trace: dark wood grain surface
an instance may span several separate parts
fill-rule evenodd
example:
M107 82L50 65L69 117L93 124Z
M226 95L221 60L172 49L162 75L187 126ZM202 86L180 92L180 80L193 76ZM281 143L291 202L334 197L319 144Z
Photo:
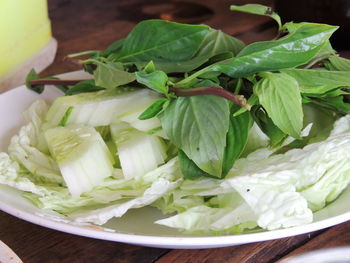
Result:
M137 22L149 18L161 18L190 23L204 23L238 37L247 43L259 40L267 40L273 38L276 30L270 20L263 17L229 12L227 7L231 4L243 4L249 2L242 0L182 0L174 1L150 0L146 1L138 0L49 0L49 12L52 23L53 33L58 42L58 51L54 63L42 73L43 76L52 75L79 69L77 65L66 63L63 59L65 55L82 50L97 49L103 49L114 40L124 37ZM88 238L69 234L41 227L24 221L0 211L0 240L6 243L22 258L25 263L58 262L146 262L166 263L171 262L244 262L275 262L279 259L317 249L350 245L350 222L308 234L275 240L215 249L177 250L150 248ZM262 0L257 2L272 5L271 0Z

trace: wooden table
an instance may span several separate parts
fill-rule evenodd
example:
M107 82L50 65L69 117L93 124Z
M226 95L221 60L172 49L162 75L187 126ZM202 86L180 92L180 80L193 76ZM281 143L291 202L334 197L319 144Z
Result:
M42 75L52 75L79 69L76 65L64 62L63 57L67 54L83 50L96 49L103 49L114 40L124 37L137 22L143 19L160 17L188 23L204 23L238 37L247 43L259 40L267 40L273 38L275 31L274 24L264 17L241 14L228 11L229 4L243 4L249 1L238 0L234 1L224 0L181 0L175 1L147 0L49 0L49 11L53 29L53 33L59 43L57 56L54 62ZM316 249L350 245L350 222L344 223L337 226L308 234L276 240L216 249L190 250L174 250L142 247L76 236L44 228L21 220L0 211L0 239L9 245L22 258L25 263L36 262L138 262L155 262L159 263L178 262L248 262L252 263L261 262L273 262L285 257ZM256 2L272 4L270 0Z

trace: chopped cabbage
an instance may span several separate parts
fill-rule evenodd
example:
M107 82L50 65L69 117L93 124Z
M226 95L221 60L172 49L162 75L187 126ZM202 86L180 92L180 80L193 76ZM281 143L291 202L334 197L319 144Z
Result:
M102 126L109 125L119 115L127 116L128 115L138 111L139 107L147 108L160 97L155 92L145 89L140 89L129 87L125 87L121 88L105 90L96 92L86 93L81 93L77 95L58 97L50 108L46 117L46 119L51 126L57 126L69 110L69 115L66 124L82 124L94 126ZM155 124L157 127L161 125Z
M65 127L57 127L46 130L45 135L50 152L57 163L67 186L70 192L73 196L78 196L82 193L89 191L95 186L99 185L104 179L112 175L113 165L114 160L100 134L92 127L80 125L70 125Z
M40 128L40 125L44 122L44 117L47 111L47 106L45 102L41 100L38 100L31 105L29 109L24 113L29 122L21 128L18 134L12 137L8 150L8 152L11 158L19 163L23 166L32 174L33 180L39 180L54 183L63 183L63 179L61 176L57 165L51 156L44 152L39 150L39 146L43 144L41 141L43 140L43 133Z
M153 170L165 162L166 156L166 147L162 139L157 136L153 136L135 129L126 123L122 122L118 122L111 125L111 134L116 145L120 163L125 178L140 177Z
M112 218L122 216L130 209L151 205L157 207L165 214L176 213L155 223L193 233L239 233L260 228L271 230L310 223L313 218L312 212L319 210L337 198L350 183L350 115L344 117L335 122L333 129L325 140L307 145L302 149L294 149L282 154L275 154L273 150L265 147L268 141L257 126L251 130L250 146L246 148L247 157L237 160L225 180L206 178L191 180L183 179L177 158L167 160L166 151L172 145L166 145L166 140L143 132L158 125L156 122L140 123L136 117L141 111L136 106L124 113L108 115L108 121L100 121L96 114L104 115L102 109L94 109L94 122L90 123L91 118L84 124L74 124L64 123L64 127L57 126L58 120L66 113L56 105L50 108L51 113L47 115L47 105L42 101L37 101L24 113L27 123L11 141L8 153L0 153L0 184L8 185L24 191L23 195L40 208L61 213L67 220L84 224L88 223L103 224ZM115 158L121 162L121 169L112 166ZM304 129L306 137L309 133L312 123ZM98 127L94 128L95 124L108 125L111 121L111 126ZM82 103L79 107L83 110L86 105ZM56 125L50 118L50 114L54 117ZM104 106L112 107L112 103L108 103Z

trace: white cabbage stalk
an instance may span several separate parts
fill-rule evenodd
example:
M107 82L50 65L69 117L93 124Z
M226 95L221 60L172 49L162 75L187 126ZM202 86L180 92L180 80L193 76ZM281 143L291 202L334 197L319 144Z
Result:
M155 169L161 164L165 163L166 155L166 147L164 142L158 136L150 135L132 128L128 123L121 122L111 124L111 131L112 137L116 144L119 158L123 173L126 179L134 178L138 178Z
M129 111L133 113L136 110L141 106L145 109L160 97L154 92L147 89L123 88L119 88L88 93L81 93L76 95L59 97L55 100L50 108L46 117L47 122L52 126L57 126L69 110L70 108L70 113L68 114L66 124L83 124L93 126L106 126L113 122L118 115L125 114L127 115ZM143 103L139 106L139 101Z
M112 175L113 167L113 158L101 136L93 127L78 125L72 125L64 127L58 127L49 129L44 133L51 153L57 162L63 177L70 192L75 197L90 190L101 183L103 179Z

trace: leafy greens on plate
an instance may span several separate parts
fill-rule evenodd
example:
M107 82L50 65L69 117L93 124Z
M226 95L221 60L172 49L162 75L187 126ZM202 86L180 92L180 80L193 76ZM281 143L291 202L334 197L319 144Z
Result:
M270 41L256 42L246 46L238 39L205 25L190 25L158 20L147 20L136 25L126 38L113 43L104 51L86 51L68 56L80 63L93 77L88 80L61 80L54 78L41 79L33 70L28 74L26 86L36 92L41 93L47 83L55 85L66 95L56 99L50 107L42 100L34 103L25 113L27 123L12 139L7 153L0 153L0 182L24 191L23 195L36 205L60 213L55 219L70 220L79 223L103 224L113 217L120 217L130 209L151 205L157 207L166 214L177 213L156 223L194 233L236 233L259 228L270 230L310 223L314 212L336 199L350 183L350 109L348 101L350 81L350 61L338 56L331 46L329 39L337 27L323 24L307 23L281 23L280 17L268 7L257 5L231 6L231 10L270 16L278 23L280 37Z

